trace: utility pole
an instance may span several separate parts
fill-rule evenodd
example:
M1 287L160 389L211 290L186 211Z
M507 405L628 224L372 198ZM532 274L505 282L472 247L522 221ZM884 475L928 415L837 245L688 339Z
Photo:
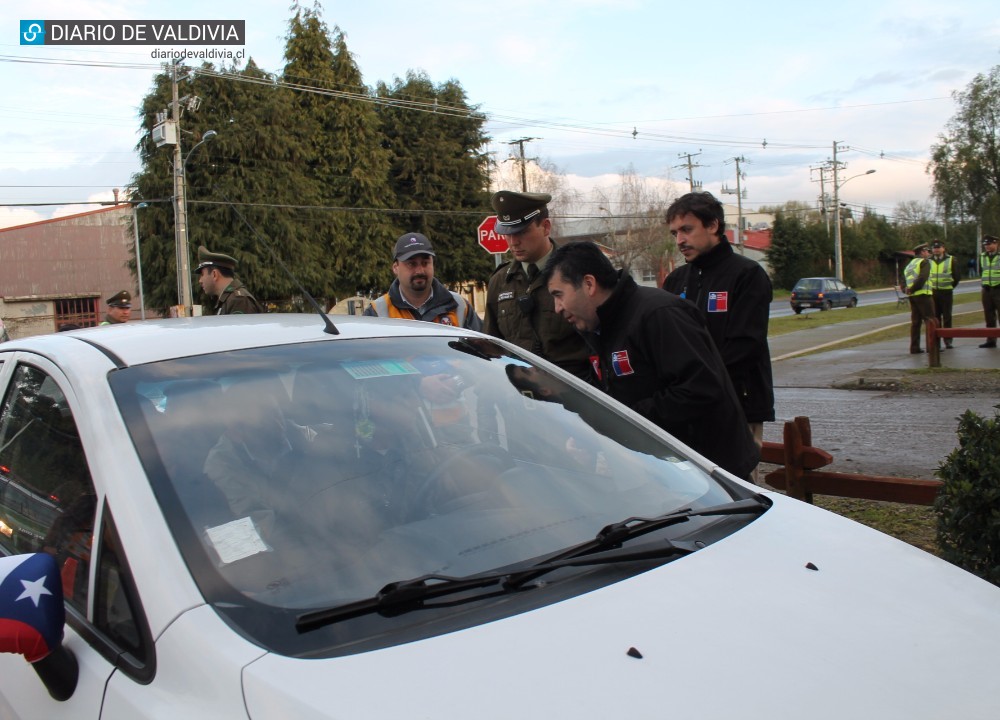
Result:
M843 281L843 264L842 239L840 219L839 186L839 167L842 163L837 160L837 155L838 149L848 150L847 147L839 148L839 141L834 141L832 145L833 156L832 161L833 182L834 190L834 231L835 277L839 280Z
M734 162L736 167L736 187L735 191L727 187L723 186L722 193L727 194L736 194L738 203L738 222L735 237L736 245L740 253L744 255L744 247L742 231L743 227L742 198L745 191L741 189L741 178L743 174L740 168L740 162L746 163L747 161L744 156L733 157L729 162Z
M526 164L527 158L525 157L524 144L539 138L527 137L522 137L522 138L508 142L508 145L519 145L519 157L521 177L522 192L527 192L526 169Z
M173 159L174 173L175 250L178 296L178 304L183 308L182 312L183 316L188 316L192 313L193 298L187 232L187 218L185 196L185 182L181 143L180 120L180 104L178 96L177 71L177 63L173 62L171 67L172 103L172 118L177 133Z
M184 108L194 113L200 105L202 99L193 95L179 97L177 72L179 61L171 63L171 100L168 109L156 113L156 123L152 129L151 138L157 147L173 145L173 201L175 221L175 253L177 284L177 302L176 311L179 316L190 316L193 312L193 300L190 255L188 247L188 219L186 199L186 183L185 168L187 160L183 157L180 122ZM215 135L215 131L207 131L201 142ZM192 150L198 147L200 142L195 144Z
M831 170L830 162L826 162L819 166L811 167L809 171L818 170L820 174L819 181L821 185L820 206L823 217L826 224L828 238L830 235L830 220L827 205L827 195L825 189L825 181L827 172Z
M687 163L673 167L678 168L687 167L690 191L692 192L702 187L702 183L695 183L693 176L693 168L702 166L692 163L692 158L701 154L701 149L696 153L679 153L677 157L686 158L686 162Z

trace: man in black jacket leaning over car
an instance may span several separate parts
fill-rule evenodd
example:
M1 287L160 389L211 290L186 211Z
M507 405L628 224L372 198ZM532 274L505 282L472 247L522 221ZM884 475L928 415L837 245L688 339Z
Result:
M693 192L680 197L667 209L666 218L670 231L687 263L673 271L664 281L663 289L693 302L701 313L724 362L758 448L763 443L763 423L775 419L772 371L767 338L770 303L773 297L771 282L766 272L758 263L734 252L725 235L725 218L723 205L708 192Z
M626 271L616 271L597 245L589 242L574 242L555 249L542 273L558 313L582 334L596 354L599 367L598 385L615 399L644 416L711 461L740 478L749 479L760 457L722 360L694 306L656 288L639 287Z

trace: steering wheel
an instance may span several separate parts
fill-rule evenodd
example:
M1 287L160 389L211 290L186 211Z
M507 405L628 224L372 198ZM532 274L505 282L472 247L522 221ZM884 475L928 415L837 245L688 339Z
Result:
M456 466L473 458L491 459L500 463L493 462L488 464L496 467L496 475L515 466L514 460L506 450L496 445L490 444L473 444L458 447L430 472L426 476L414 492L410 506L419 509L433 510L436 506L434 495L439 490L444 479ZM482 469L484 464L478 463L476 469Z

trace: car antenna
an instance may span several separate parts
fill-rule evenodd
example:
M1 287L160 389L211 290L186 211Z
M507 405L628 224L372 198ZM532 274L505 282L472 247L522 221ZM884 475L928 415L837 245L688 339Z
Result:
M334 324L327 313L323 311L319 304L301 284L298 279L289 269L273 249L271 245L267 240L247 219L231 200L220 189L219 193L229 206L250 230L258 241L265 247L271 256L291 279L310 304L322 318L325 325L324 332L333 335L339 335L340 332Z

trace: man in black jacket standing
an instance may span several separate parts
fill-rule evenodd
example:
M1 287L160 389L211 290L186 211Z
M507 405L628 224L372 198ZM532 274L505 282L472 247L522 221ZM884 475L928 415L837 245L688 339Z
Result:
M599 370L599 385L609 395L644 416L711 461L740 478L749 479L759 460L758 451L722 360L695 306L656 288L639 287L626 271L617 272L595 243L578 241L556 248L542 273L558 313L581 333L596 353Z
M763 423L775 419L772 372L767 337L770 305L773 295L770 279L760 264L734 252L725 235L724 206L709 192L693 192L680 197L667 209L666 218L670 231L687 263L673 271L664 281L663 289L693 302L701 313L724 362L758 448L763 444Z

